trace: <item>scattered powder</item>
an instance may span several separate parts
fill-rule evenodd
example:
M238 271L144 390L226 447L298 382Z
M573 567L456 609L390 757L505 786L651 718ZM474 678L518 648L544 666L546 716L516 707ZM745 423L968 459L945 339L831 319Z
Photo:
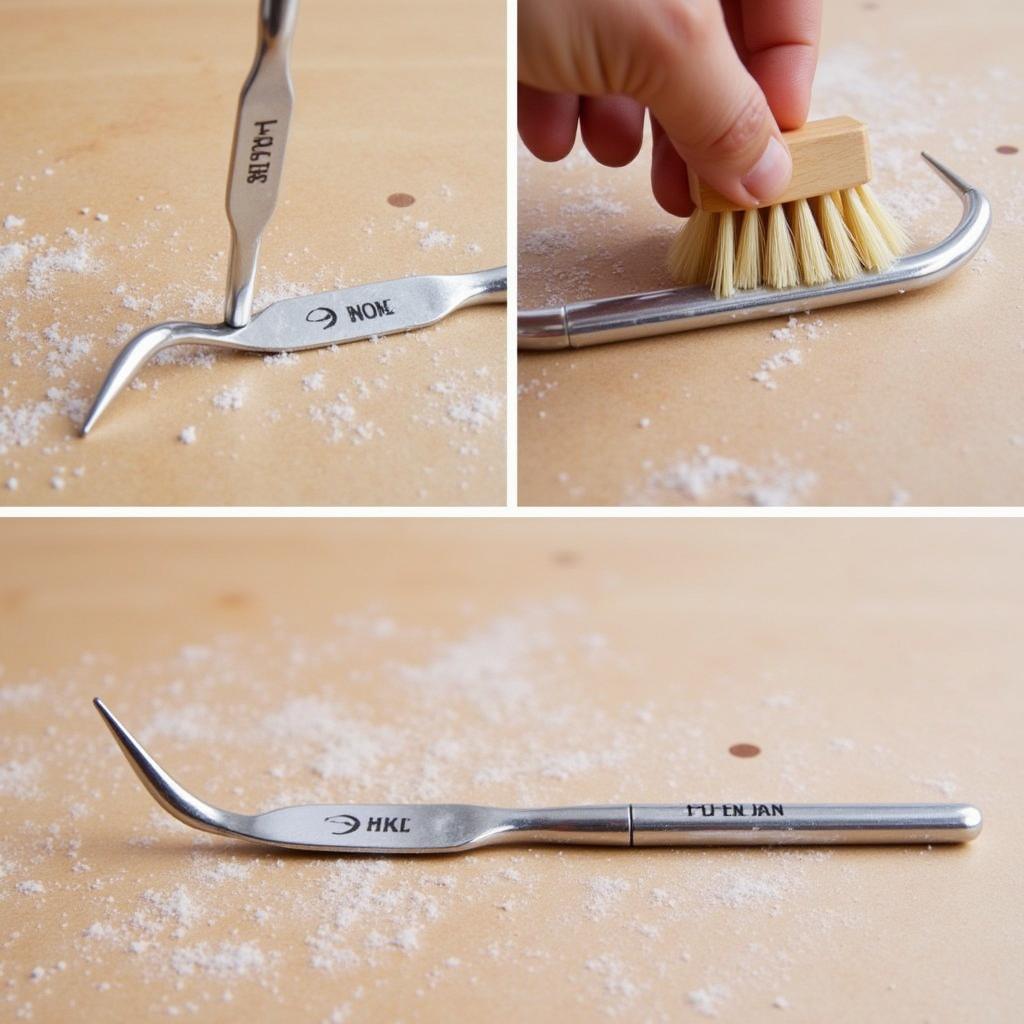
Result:
M762 384L769 389L774 389L778 386L772 376L773 372L785 366L792 365L799 365L802 361L802 354L800 350L794 347L777 353L762 361L759 370L753 374L751 379Z
M302 386L305 391L320 391L324 389L324 375L323 371L317 371L302 378Z
M20 243L11 243L6 245L0 246L0 275L3 275L20 266L27 252L26 246Z
M780 995L775 997L772 1003L773 1008L784 1010L789 1008L790 1004L788 1000L783 996Z
M74 244L63 252L52 246L43 253L34 257L31 262L28 277L28 294L32 297L40 297L51 293L57 274L68 273L83 275L96 273L102 268L102 263L92 255L89 241L86 235L68 229L67 234Z
M223 388L210 399L215 407L223 411L236 410L242 408L247 392L245 386L238 385Z
M262 358L265 365L278 367L296 365L299 361L299 357L297 353L291 352L282 352L272 355L267 355Z
M466 426L476 431L480 431L497 420L504 407L503 398L499 395L481 392L449 405L445 411L449 420Z
M191 947L175 949L170 955L170 963L174 972L180 975L207 974L223 977L240 977L263 970L267 965L267 959L255 941L241 943L222 942L215 946L202 942Z
M586 893L584 904L585 908L592 919L597 920L607 916L621 898L631 890L631 884L624 879L608 876L596 876L585 881L584 886Z
M699 1014L709 1017L717 1017L720 1007L730 996L729 990L722 985L712 985L705 988L690 991L687 995L690 1006Z
M66 485L66 481L64 477L58 474L56 474L50 478L50 485L52 489L60 491L65 489Z
M17 477L9 477L5 482L5 486L7 490L14 491L18 490L19 482Z
M23 894L30 895L42 894L46 891L44 886L41 882L34 880L27 880L16 883L15 887L18 892Z
M21 227L25 224L25 220L13 214L9 214L4 218L3 225L6 230L13 230Z
M105 222L109 221L109 216L105 213L96 213L95 218L96 221L105 223Z
M37 759L25 762L11 761L0 765L0 795L11 796L20 799L31 799L37 795L39 778L41 771L40 765Z
M727 491L730 496L758 506L777 506L794 504L811 490L818 480L811 470L793 468L784 457L775 455L767 465L756 467L745 465L735 458L715 454L708 445L700 445L693 456L681 458L649 476L641 493L633 496L631 504L658 504L677 496L692 501L700 501Z
M638 422L638 427L641 429L648 429L651 425L651 419L647 417L642 417Z
M178 441L183 444L188 445L194 444L197 440L197 431L196 427L191 425L183 428L178 435Z

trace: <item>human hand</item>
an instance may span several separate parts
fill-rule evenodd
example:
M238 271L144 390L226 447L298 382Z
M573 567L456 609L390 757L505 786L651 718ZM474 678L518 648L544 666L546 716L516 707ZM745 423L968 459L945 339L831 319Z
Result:
M611 167L632 162L641 148L645 107L650 111L653 140L651 179L654 196L667 211L685 217L693 211L686 171L691 166L704 182L741 207L769 204L788 185L793 165L780 133L805 122L816 63L822 0L518 0L519 132L526 146L541 160L562 160L573 149L578 121L583 141L596 160Z

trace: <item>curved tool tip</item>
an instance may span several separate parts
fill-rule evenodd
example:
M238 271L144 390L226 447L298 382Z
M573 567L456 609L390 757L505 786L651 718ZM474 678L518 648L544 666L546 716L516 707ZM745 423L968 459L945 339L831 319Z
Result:
M936 171L950 186L956 192L961 196L974 188L970 184L946 166L926 152L921 150L921 157L932 166Z

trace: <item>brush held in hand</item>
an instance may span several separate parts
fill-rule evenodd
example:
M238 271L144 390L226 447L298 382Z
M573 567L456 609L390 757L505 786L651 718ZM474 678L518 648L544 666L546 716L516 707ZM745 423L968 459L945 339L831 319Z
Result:
M690 173L690 191L697 208L675 238L669 256L669 271L678 283L708 285L719 298L762 285L780 289L849 279L865 271L883 271L906 251L909 241L904 231L870 190L871 166L866 127L849 116L815 121L784 135L793 158L793 174L789 187L776 204L762 210L741 210Z

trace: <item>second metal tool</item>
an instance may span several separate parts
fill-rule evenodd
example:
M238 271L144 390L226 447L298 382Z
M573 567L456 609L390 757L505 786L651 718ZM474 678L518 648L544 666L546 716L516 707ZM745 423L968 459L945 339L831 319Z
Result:
M233 327L246 326L252 315L255 278L262 234L275 208L282 170L293 102L293 92L289 65L290 49L299 0L261 0L256 57L240 94L227 188L226 207L231 229L231 243L224 322Z

